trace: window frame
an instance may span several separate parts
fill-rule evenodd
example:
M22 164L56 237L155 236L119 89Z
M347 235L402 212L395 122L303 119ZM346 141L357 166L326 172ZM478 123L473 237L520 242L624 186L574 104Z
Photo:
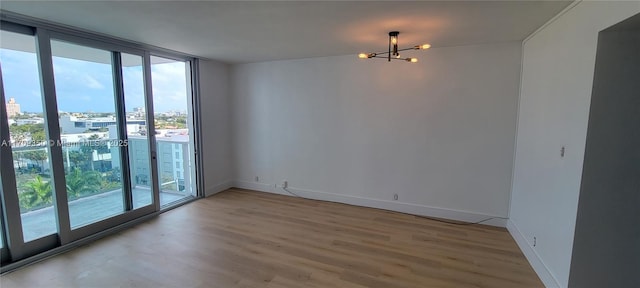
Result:
M34 36L36 43L36 55L39 61L38 67L40 71L44 105L45 124L48 139L61 139L61 133L57 114L57 110L51 51L51 40L59 40L85 46L111 51L115 54L125 53L141 56L143 60L143 69L145 94L146 123L153 123L153 95L151 81L151 55L184 62L190 67L185 72L189 78L188 89L191 96L189 100L189 110L191 118L194 150L191 156L194 160L196 199L203 197L205 184L202 175L203 168L201 150L202 141L201 132L200 96L198 67L199 61L195 56L150 45L133 42L106 35L62 25L6 11L0 11L1 30ZM58 165L57 169L52 169L52 177L56 199L54 207L57 216L58 232L26 243L22 241L22 231L16 186L11 149L2 148L2 170L0 183L3 189L0 206L3 244L0 254L3 265L0 269L2 273L66 250L123 229L165 211L160 205L159 187L153 188L154 205L144 206L90 225L74 229L70 228L66 190L63 171L62 150L58 147L50 151L52 165ZM157 161L155 130L152 124L147 126L150 160ZM3 128L2 139L8 139L8 120L3 115L0 124ZM158 162L152 165L149 182L153 183L152 179L158 179ZM0 80L0 89L2 93L0 109L6 110L4 90ZM7 224L17 220L17 224Z

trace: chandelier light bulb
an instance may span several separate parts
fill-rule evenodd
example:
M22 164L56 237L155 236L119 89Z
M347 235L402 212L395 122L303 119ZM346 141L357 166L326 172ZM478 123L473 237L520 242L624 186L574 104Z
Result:
M420 49L421 49L425 50L430 48L432 46L429 44L422 44L424 45L420 45Z
M370 57L367 56L369 55L365 53L360 53L359 55L358 53L358 57L361 59L365 59Z

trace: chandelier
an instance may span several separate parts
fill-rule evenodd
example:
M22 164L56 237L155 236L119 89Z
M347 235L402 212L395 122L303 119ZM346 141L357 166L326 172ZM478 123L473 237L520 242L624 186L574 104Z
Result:
M417 45L409 48L399 49L398 46L398 37L401 32L395 31L390 31L389 34L388 52L372 53L361 53L357 56L362 59L379 58L387 59L390 63L391 60L403 60L412 63L418 62L418 58L401 58L400 51L413 50L423 50L428 49L432 46L429 44Z

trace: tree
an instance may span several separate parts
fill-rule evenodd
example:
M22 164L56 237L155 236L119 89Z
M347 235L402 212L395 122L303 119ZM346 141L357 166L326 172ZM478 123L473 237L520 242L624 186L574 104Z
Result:
M109 153L110 152L110 148L105 144L104 143L100 143L100 145L96 146L96 151L100 161L100 171L105 171L104 163L104 159L103 154Z
M46 151L38 149L39 150L33 150L24 152L24 157L29 160L39 162L39 165L42 171L44 170L44 161L48 159L48 156Z
M100 186L101 191L106 191L115 189L121 186L121 170L117 167L105 173L105 175L102 179L102 183L101 181Z
M80 148L81 153L83 153L87 158L90 163L91 170L96 170L94 169L93 152L94 150L90 143L83 143L86 145L82 145ZM88 145L85 144L90 144Z
M26 112L22 112L22 114L18 114L13 116L12 118L17 120L18 119L29 119L33 117L33 116L29 114L29 113L25 111Z
M102 181L102 177L99 172L91 171L84 171L84 172L77 168L74 168L70 173L66 174L66 182L67 194L69 198L78 198L87 194L91 194L99 189Z
M43 181L41 176L37 175L33 180L28 181L25 185L26 190L19 195L22 208L29 209L36 206L43 205L51 204L53 199L52 196L52 189L50 181Z
M22 126L20 126L16 124L12 124L10 127L10 137L14 142L19 143L26 141L27 137L27 133L20 128ZM17 144L20 145L22 144Z
M31 137L31 140L35 142L42 142L46 140L46 136L44 130L40 130L42 131L38 131L32 132L30 133Z
M86 163L89 159L89 155L80 151L73 151L69 152L69 159L72 163L74 167L78 167L79 165L79 163Z
M19 143L29 139L36 142L42 142L46 140L46 135L44 127L44 124L26 124L22 125L12 124L10 127L10 136L12 140Z
M21 171L22 171L23 167L22 166L24 156L22 152L18 151L14 151L13 154L14 162L15 160L18 164L18 170Z

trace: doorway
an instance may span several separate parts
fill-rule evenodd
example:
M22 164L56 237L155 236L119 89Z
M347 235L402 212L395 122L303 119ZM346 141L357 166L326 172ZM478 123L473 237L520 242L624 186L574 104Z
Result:
M640 265L640 13L599 33L593 86L582 177L570 271L569 287L640 287L640 276L637 272Z

